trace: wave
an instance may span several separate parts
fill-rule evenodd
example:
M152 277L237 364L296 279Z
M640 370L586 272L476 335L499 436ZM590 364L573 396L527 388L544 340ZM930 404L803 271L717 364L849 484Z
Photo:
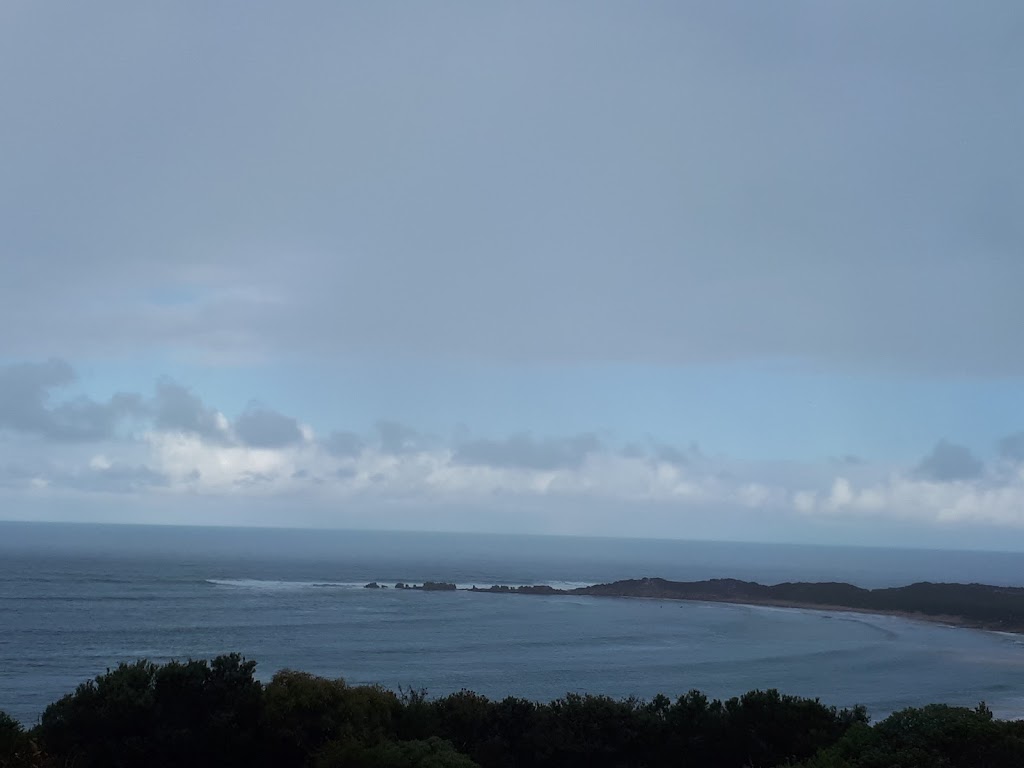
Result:
M204 582L213 586L261 591L292 591L310 589L353 589L365 587L365 582L308 581L292 581L253 579L203 579Z
M212 586L261 591L291 591L313 589L334 589L343 590L364 588L367 582L313 581L280 580L241 578L237 579L215 578L203 579L203 582ZM474 587L487 588L496 583L511 586L524 586L524 584L504 581L484 580L475 582L457 583L458 590L465 590ZM547 585L556 589L567 590L589 586L593 582L558 581L534 582ZM424 580L405 580L409 584L422 584ZM392 587L390 583L378 580L381 585Z

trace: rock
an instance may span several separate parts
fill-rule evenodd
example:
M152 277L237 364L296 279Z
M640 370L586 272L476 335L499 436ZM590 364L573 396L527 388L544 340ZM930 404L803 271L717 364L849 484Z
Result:
M437 582L425 581L421 588L425 591L452 591L456 590L456 584L452 583Z

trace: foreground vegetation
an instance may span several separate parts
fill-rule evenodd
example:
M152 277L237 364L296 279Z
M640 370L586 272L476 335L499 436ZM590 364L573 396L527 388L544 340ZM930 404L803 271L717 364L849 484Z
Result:
M781 695L776 690L756 691L722 702L693 691L673 701L661 695L649 701L571 694L546 704L512 697L497 702L467 691L430 700L420 691L390 691L377 687L355 686L294 671L281 671L266 685L254 678L255 663L234 654L208 661L122 664L47 707L36 726L29 730L0 712L0 767L74 767L79 768L245 766L337 768L505 768L533 766L608 768L671 766L731 767L801 765L810 768L1014 767L1024 765L1024 722L995 720L985 706L969 709L938 705L902 710L871 726L863 708L837 710L810 699Z

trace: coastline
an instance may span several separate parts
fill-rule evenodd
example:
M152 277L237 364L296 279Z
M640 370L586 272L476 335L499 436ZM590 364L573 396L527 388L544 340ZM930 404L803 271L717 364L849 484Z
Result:
M1024 628L1012 629L1001 628L997 629L980 624L973 624L966 621L962 617L950 615L931 615L918 612L891 610L893 611L874 610L838 605L773 602L758 602L721 599L673 598L636 598L624 597L621 599L656 599L744 606L749 607L768 607L786 610L798 610L819 613L845 613L871 617L890 617L941 625L952 628L1002 632L1007 634L1018 635L1024 634Z
M488 587L458 587L455 583L425 582L421 585L400 583L395 588L429 591L464 591L495 594L606 597L686 601L839 613L855 613L867 616L887 616L953 627L1020 635L1024 634L1024 588L976 584L948 584L921 582L905 586L870 590L839 582L812 583L798 582L768 585L731 579L715 579L697 582L677 582L648 577L565 589L544 585L495 585ZM366 588L382 588L374 581Z

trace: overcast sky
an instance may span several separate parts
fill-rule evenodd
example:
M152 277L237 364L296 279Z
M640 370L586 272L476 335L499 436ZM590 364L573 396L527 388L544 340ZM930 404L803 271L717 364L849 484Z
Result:
M0 518L543 532L765 540L1024 547L1024 5L1009 2L459 2L407 3L149 2L46 3L7 0L0 16Z

